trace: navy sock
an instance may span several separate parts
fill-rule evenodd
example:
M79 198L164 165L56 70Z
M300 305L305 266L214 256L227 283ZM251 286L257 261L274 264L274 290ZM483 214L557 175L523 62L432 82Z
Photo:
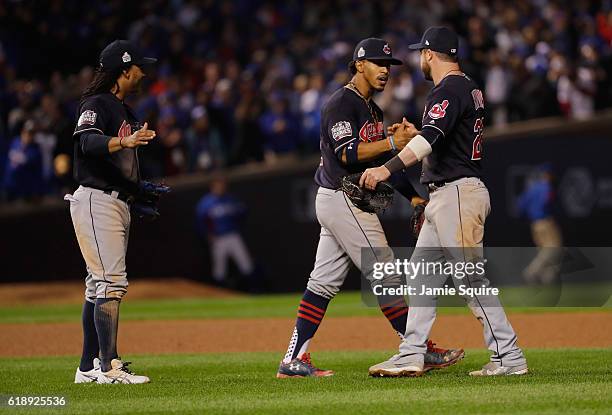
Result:
M296 323L290 343L287 352L283 361L288 362L304 353L307 349L309 343L316 332L328 306L330 299L323 297L308 290L306 290L298 308L298 313Z
M99 356L99 344L98 337L94 321L94 312L95 304L86 300L83 305L82 314L83 342L82 356L80 361L79 368L82 371L88 371L93 369L93 359Z
M397 296L377 296L381 310L392 326L402 338L405 333L407 320L408 306L404 297L399 295Z
M100 354L101 366L102 371L107 373L111 368L111 360L117 358L117 341L120 299L97 299L95 305L94 318L96 330L98 334Z

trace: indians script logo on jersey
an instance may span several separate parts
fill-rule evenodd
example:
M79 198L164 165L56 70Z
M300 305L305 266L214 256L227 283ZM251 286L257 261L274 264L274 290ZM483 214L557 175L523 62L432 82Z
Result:
M97 115L94 111L90 110L86 110L79 117L77 126L88 125L94 125L96 121Z
M131 135L132 134L131 129L131 125L129 124L124 120L120 128L119 129L118 134L117 136L121 138L125 138Z
M374 123L370 123L366 122L361 128L359 132L359 138L364 142L368 142L377 141L383 138L383 122Z
M446 114L446 110L449 104L449 100L443 100L442 103L438 103L434 105L433 106L428 113L428 116L432 119L438 119L443 118Z
M332 126L331 131L332 136L335 141L337 141L345 137L348 137L352 135L352 128L350 122L346 121L340 121Z

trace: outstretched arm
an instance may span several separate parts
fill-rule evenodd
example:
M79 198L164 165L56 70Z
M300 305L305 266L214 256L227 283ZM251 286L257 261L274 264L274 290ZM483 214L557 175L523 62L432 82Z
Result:
M370 189L374 189L379 182L388 179L392 173L413 165L431 153L432 148L428 141L421 135L417 134L398 154L382 166L365 170L360 180L360 186L364 186Z

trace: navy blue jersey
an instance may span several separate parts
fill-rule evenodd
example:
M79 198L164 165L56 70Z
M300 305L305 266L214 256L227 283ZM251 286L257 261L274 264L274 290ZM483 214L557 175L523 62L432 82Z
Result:
M320 144L321 154L321 162L315 174L315 182L320 186L332 189L338 189L342 176L363 171L367 168L383 164L391 156L390 152L384 154L379 158L366 162L342 163L342 153L344 148L348 149L356 144L358 140L362 142L372 142L385 139L383 124L383 112L371 99L367 102L353 90L347 87L343 87L333 93L321 110Z
M135 193L139 178L137 154L136 149L124 148L119 151L101 156L88 156L84 154L80 144L80 134L93 133L103 136L107 142L113 137L127 137L132 134L132 126L136 125L137 121L130 108L110 92L91 96L86 98L80 103L77 114L78 120L73 136L74 140L74 178L81 185L104 190L113 190L130 193Z
M481 177L482 165L482 137L484 125L484 101L482 92L474 81L466 75L448 75L429 92L423 116L421 134L432 145L432 153L423 159L421 179L422 184L440 181L447 181L463 177Z

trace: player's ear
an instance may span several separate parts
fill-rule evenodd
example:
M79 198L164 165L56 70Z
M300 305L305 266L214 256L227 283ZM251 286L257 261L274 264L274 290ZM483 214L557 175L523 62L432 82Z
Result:
M364 60L360 60L355 62L355 67L357 72L362 73L364 70Z

